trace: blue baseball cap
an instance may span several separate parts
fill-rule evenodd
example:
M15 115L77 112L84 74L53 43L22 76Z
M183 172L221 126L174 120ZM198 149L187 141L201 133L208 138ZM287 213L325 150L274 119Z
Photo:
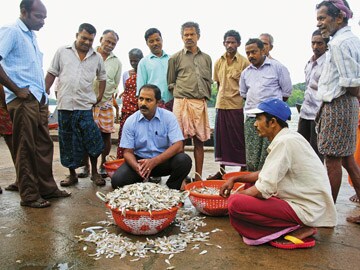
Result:
M256 109L252 109L247 111L246 113L249 114L258 114L266 112L267 113L277 117L282 120L286 121L291 119L291 111L288 105L283 101L279 99L275 98L272 98L267 100L260 103Z

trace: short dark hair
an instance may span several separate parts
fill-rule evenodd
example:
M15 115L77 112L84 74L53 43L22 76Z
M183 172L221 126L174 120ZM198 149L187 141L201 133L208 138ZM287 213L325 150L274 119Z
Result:
M143 58L143 54L141 50L137 48L134 48L130 50L128 54L130 55L128 56L133 55L135 55L139 57L139 59Z
M161 32L156 28L151 28L146 31L144 37L146 42L150 36L156 33L157 33L161 36L159 37L162 37Z
M117 37L117 42L119 40L119 36L118 35L114 30L108 29L104 31L103 34L104 35L108 34L109 33L113 33L111 34L115 35L116 39Z
M143 88L145 88L153 90L155 97L155 98L157 101L161 100L161 91L158 86L151 84L146 84L142 86L139 91L139 96Z
M199 24L195 22L189 21L190 22L185 22L181 27L181 35L183 35L184 29L187 28L195 28L195 30L198 36L200 36L200 31Z
M321 31L319 29L315 30L312 34L312 38L314 36L322 36ZM326 44L331 40L329 38L323 38L323 39Z
M79 27L78 31L79 33L83 31L84 30L90 34L92 34L96 35L96 28L92 25L88 23L82 23Z
M280 126L282 128L288 127L288 123L287 122L282 120L276 116L273 115L265 112L262 112L264 113L260 113L264 115L266 119L266 123L270 123L268 122L273 118L275 118L277 122Z
M263 43L260 39L256 38L251 38L246 42L246 46L252 44L256 43L259 49L263 49L264 48L264 44Z
M327 14L333 18L337 18L341 12L334 4L329 1L322 1L322 2L316 5L316 9L320 9L321 6L326 6L327 8ZM348 22L348 18L347 17L343 17L343 21L347 26ZM348 2L345 0L343 0L343 2L346 7L350 9Z
M20 4L20 11L23 7L27 12L31 12L32 7L35 0L22 0Z
M234 30L231 30L227 31L224 35L224 43L227 37L234 37L236 39L237 43L240 43L241 41L241 37L239 33L240 32L238 32Z

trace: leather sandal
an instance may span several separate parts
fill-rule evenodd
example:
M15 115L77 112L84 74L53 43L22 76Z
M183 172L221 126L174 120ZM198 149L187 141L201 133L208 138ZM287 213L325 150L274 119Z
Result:
M42 199L43 198L47 200L47 199L58 198L63 198L68 197L72 194L71 193L64 190L57 189L55 192L45 195L42 195Z
M19 191L18 186L14 183L11 184L6 187L5 186L5 190L9 191L13 191L18 192Z
M74 185L77 183L78 183L78 179L77 177L73 177L69 175L64 178L66 179L60 181L60 185L64 187L66 187Z
M91 178L91 180L96 184L94 185L101 186L107 185L106 184L105 178L104 180L101 176L102 175L97 174L96 175L92 175Z
M48 201L41 198L37 199L39 200L33 201L21 201L20 204L22 206L34 208L45 208L51 206L51 203Z

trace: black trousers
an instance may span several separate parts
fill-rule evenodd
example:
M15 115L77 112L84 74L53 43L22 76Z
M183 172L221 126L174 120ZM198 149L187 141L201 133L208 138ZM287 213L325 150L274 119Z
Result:
M315 128L316 124L314 120L310 120L304 119L300 117L299 119L298 126L298 133L300 133L310 144L314 150L321 160L323 163L324 159L323 156L319 153L317 143L317 134Z
M183 181L190 171L192 166L192 160L187 154L183 153L178 153L170 159L160 164L152 170L150 176L157 177L165 176L170 175L169 179L167 180L166 184L169 188L176 189L180 189ZM112 186L114 189L123 186L140 182L143 182L143 178L135 171L125 162L122 166L120 166L114 174L111 180ZM135 157L138 159L143 159L140 157Z

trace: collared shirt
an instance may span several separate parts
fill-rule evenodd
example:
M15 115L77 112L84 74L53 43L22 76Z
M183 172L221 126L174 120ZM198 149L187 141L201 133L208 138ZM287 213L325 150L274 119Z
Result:
M102 102L109 101L112 97L112 95L118 92L118 86L120 82L120 79L122 71L122 65L120 61L117 56L110 52L109 56L108 56L104 62L104 64L106 72L107 79L106 80L106 85L102 100ZM95 79L94 84L94 90L97 97L99 93L99 81ZM96 50L96 52L98 48L97 46Z
M287 202L292 208L303 223L309 227L335 226L337 217L336 211L332 197L330 184L326 169L310 145L303 136L298 133L287 128L283 128L275 137L268 148L268 155L261 171L255 184L256 187L265 199L275 196Z
M161 58L151 53L147 56L141 59L138 65L137 72L137 90L136 95L139 96L139 91L142 86L146 84L153 84L159 87L161 91L161 98L165 103L173 99L172 93L168 90L167 77L167 73L169 56L163 50Z
M57 106L59 110L90 110L96 102L97 98L93 89L93 82L95 78L100 81L106 80L106 73L102 57L91 48L90 49L83 60L81 61L75 47L75 42L70 46L65 46L58 49L54 57L48 70L49 73L59 78L58 83L58 104Z
M212 79L211 75L212 71L212 62L210 56L204 53L199 48L197 53L193 54L185 48L170 57L168 65L167 79L169 90L172 91L174 97L179 98L202 99L204 98L209 99L211 98L211 87Z
M330 102L334 99L346 93L345 87L356 87L360 86L360 40L351 31L351 27L347 26L338 30L328 44L328 50L326 53L326 59L324 65L323 71L319 80L318 95L317 94L318 99L326 102Z
M15 24L8 26L0 27L0 55L2 59L0 63L9 78L20 88L29 87L30 92L34 95L36 99L40 102L44 94L47 103L47 95L45 91L45 86L44 75L42 67L43 63L43 55L39 49L34 31L29 30L25 24L19 19L17 19ZM16 95L10 90L5 87L6 101L7 104L16 98Z
M292 85L289 72L286 67L276 60L270 59L267 56L264 63L258 68L251 64L242 72L240 82L240 95L246 99L245 106L245 112L251 109L257 108L258 104L270 98L277 98L282 100L285 97L290 97L292 90Z
M214 81L219 82L218 88L218 92L216 102L216 109L239 109L243 108L243 99L240 95L239 88L239 83L241 74L244 69L250 64L247 58L241 55L237 52L232 59L232 63L228 64L225 52L216 62L214 68Z
M134 150L134 154L143 158L152 158L162 153L175 143L184 140L183 135L175 116L172 112L166 110L158 107L154 116L150 121L146 119L140 111L136 112L127 119L124 125L120 143L120 147L126 148Z
M300 117L307 120L315 120L316 115L322 103L317 97L318 83L323 67L324 62L326 57L325 53L314 61L312 56L308 62L305 68L306 89L305 91L303 104L302 104L300 113Z

